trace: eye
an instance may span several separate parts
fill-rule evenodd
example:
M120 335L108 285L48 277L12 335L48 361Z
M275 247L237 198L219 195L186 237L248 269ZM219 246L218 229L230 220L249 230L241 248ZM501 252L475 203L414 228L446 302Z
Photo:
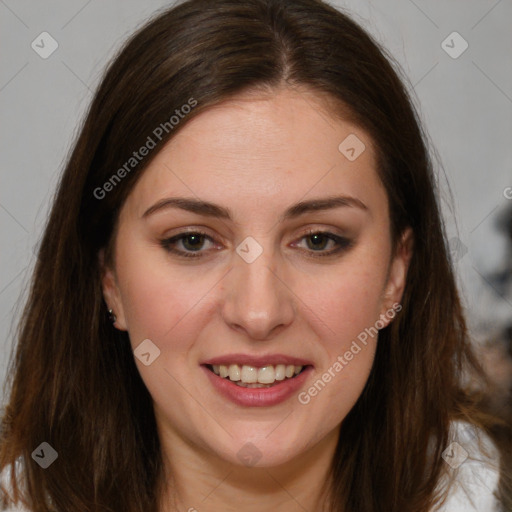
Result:
M201 257L200 250L203 247L205 239L213 243L213 239L205 233L200 231L191 231L176 235L176 236L166 239L160 241L161 246L169 252L178 255L190 258L194 258ZM175 245L182 244L185 250L176 249Z
M306 240L307 250L312 253L311 257L323 257L335 255L348 249L354 245L352 241L344 237L342 237L333 233L324 231L309 231L299 240ZM330 243L332 248L331 250L325 251L326 245Z
M305 251L310 253L311 257L323 257L335 255L348 249L353 245L353 241L330 232L318 231L309 231L299 239L302 240L307 240ZM201 231L188 231L160 241L161 246L170 253L189 258L199 258L203 256L203 250L205 241L214 242L213 238ZM326 252L326 244L330 244L332 248ZM180 244L182 248L179 248Z

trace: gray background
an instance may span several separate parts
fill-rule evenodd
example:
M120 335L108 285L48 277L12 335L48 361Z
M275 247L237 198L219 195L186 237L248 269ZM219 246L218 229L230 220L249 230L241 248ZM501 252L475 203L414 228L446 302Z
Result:
M495 228L495 219L512 204L506 196L507 187L512 187L512 2L508 0L451 0L447 1L405 0L347 1L330 2L346 9L389 50L403 68L430 138L444 167L438 174L443 193L443 210L450 239L457 237L460 242L452 241L457 261L457 270L470 324L478 342L512 317L512 299L497 288L489 278L490 273L505 266L506 237ZM4 380L15 324L24 301L37 246L55 187L82 117L107 61L132 31L157 9L171 5L169 1L101 0L0 0L1 71L0 76L1 145L0 212L1 247L0 284L0 381ZM30 45L43 32L48 32L58 43L58 49L49 57L43 60ZM441 43L456 30L470 46L457 58L449 57ZM452 52L461 49L459 40L447 38ZM448 183L454 195L453 208L449 206Z

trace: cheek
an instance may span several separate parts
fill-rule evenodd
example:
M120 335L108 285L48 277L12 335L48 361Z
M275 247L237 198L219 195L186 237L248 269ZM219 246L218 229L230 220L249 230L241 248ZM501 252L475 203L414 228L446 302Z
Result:
M378 336L378 331L375 327L375 323L379 318L379 303L374 274L362 275L355 273L329 288L328 295L310 295L311 303L315 303L317 333L321 335L321 349L322 355L319 366L315 370L315 376L309 387L304 390L299 397L299 402L323 419L320 434L339 424L347 415L359 399L369 377L373 364Z
M133 244L128 256L119 261L118 272L124 311L131 345L137 355L136 349L144 340L149 339L157 348L157 357L146 366L142 360L135 359L140 375L155 402L168 411L173 408L183 410L183 384L191 379L187 372L190 351L204 326L212 315L207 293L214 287L216 279L212 275L199 270L195 275L169 264L165 260L165 254L162 249L163 257L142 249Z
M360 334L366 328L372 327L379 318L381 303L381 296L385 279L385 269L379 269L375 264L373 268L367 268L357 265L347 265L342 267L334 274L330 274L323 283L317 279L315 287L311 282L305 283L300 293L301 297L314 314L317 319L315 323L323 324L323 338L329 346L330 350L341 349Z
M310 403L324 418L326 426L333 426L343 419L356 403L364 388L372 368L378 336L378 331L375 324L380 319L381 293L384 286L386 274L386 262L377 260L374 252L366 258L362 250L356 257L346 259L328 279L316 280L316 287L310 282L302 288L301 296L310 308L309 323L316 326L315 330L319 336L322 351L321 364L317 369L314 381L300 398L302 404Z
M180 340L187 340L185 331L194 327L186 320L188 315L192 314L197 318L197 311L204 307L205 296L215 283L213 277L202 270L198 270L194 275L181 269L168 263L164 251L149 251L132 242L128 257L120 258L118 265L118 274L121 285L121 295L124 312L132 345L136 346L142 340L148 338L154 340L159 345L170 339L174 340L175 348L179 348ZM179 336L172 335L179 332Z

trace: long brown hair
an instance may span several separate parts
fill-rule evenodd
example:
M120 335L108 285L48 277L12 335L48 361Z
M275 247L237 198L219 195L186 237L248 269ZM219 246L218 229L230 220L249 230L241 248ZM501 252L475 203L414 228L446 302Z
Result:
M415 243L400 315L381 332L373 370L361 397L344 420L332 467L333 510L348 512L427 512L439 497L434 489L443 472L442 452L449 443L449 424L453 418L463 418L485 427L486 421L460 384L462 374L484 378L470 347L436 197L436 181L418 118L404 86L386 54L352 19L319 0L190 0L157 15L133 35L108 68L92 102L61 179L41 243L28 301L19 324L16 353L11 366L10 397L2 419L0 468L11 465L13 476L22 480L32 510L157 512L162 460L151 398L137 371L127 333L111 328L102 294L98 251L112 245L118 214L128 194L159 149L188 122L209 107L255 87L304 86L334 100L340 108L331 114L347 115L370 135L377 146L379 175L388 193L393 245L408 226L413 228ZM56 462L44 470L32 461L31 452L45 440L60 454ZM156 146L145 158L126 168L134 152L146 143L150 135ZM178 123L170 122L171 115L192 99L196 103ZM20 469L14 461L24 461Z

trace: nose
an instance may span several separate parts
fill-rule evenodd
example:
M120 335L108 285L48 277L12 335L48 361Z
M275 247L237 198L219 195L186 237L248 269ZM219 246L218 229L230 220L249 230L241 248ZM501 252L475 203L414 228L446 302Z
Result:
M226 277L224 302L222 310L224 322L231 328L244 333L251 340L268 340L276 335L292 322L296 311L295 302L295 297L284 277L279 275L278 269L270 250L265 250L253 263L248 263L237 255L234 256L235 262L231 271Z

